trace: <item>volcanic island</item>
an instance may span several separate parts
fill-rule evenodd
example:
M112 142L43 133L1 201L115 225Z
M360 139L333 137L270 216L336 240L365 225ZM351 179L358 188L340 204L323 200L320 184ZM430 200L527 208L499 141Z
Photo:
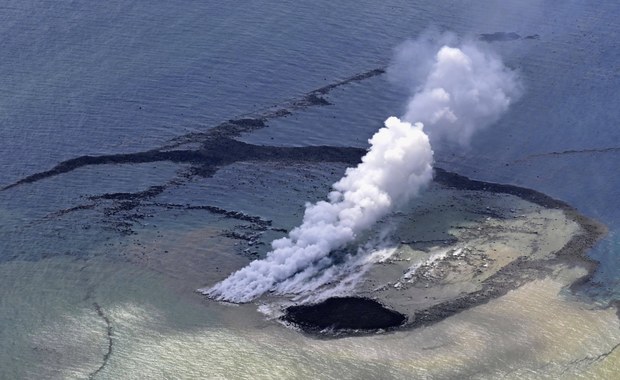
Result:
M331 297L316 303L288 306L280 318L308 334L323 337L339 337L414 328L434 324L467 309L489 302L525 285L552 278L567 288L575 288L589 279L598 264L585 254L606 232L606 226L581 214L567 204L536 191L515 186L476 181L441 169L436 169L433 184L405 210L399 211L396 216L399 220L396 235L401 239L392 255L374 263L351 293L341 297Z

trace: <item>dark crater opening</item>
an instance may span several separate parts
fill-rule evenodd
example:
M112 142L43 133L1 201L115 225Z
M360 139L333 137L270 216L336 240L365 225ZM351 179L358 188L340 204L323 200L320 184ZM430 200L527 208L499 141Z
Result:
M325 329L336 331L341 330L370 330L387 329L401 325L407 320L404 315L389 309L378 302L366 298L348 297L330 298L318 304L293 306L287 308L282 320L293 323L306 332L319 332Z

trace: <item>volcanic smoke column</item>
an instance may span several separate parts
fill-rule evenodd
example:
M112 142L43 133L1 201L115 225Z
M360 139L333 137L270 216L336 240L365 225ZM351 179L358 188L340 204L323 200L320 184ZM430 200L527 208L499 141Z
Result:
M515 74L506 68L497 57L480 49L473 43L462 43L459 47L439 46L429 35L416 41L404 44L397 54L395 63L390 69L391 79L407 73L407 62L401 62L408 57L416 57L415 73L410 76L412 94L403 121L393 116L387 119L384 126L369 141L370 149L357 167L347 169L344 177L334 184L328 200L306 205L302 224L291 231L288 236L272 242L272 249L264 259L254 261L211 288L199 290L213 299L239 303L251 301L269 290L278 293L295 293L297 289L303 289L303 283L333 265L329 252L343 247L395 208L416 196L432 179L433 152L428 139L447 139L464 144L468 143L475 131L495 122L519 93L519 87ZM420 61L421 54L425 56L425 61Z
M347 169L344 177L333 185L333 190L329 195L329 201L320 201L315 204L307 204L302 224L291 231L288 237L276 240L272 244L273 249L264 260L256 260L210 289L202 291L212 298L234 302L247 302L270 290L276 290L279 283L301 273L310 274L328 266L331 262L328 254L352 241L358 233L370 227L399 203L407 201L432 179L432 152L428 137L423 131L420 123L413 125L393 117L386 120L385 125L369 141L372 146L357 167Z

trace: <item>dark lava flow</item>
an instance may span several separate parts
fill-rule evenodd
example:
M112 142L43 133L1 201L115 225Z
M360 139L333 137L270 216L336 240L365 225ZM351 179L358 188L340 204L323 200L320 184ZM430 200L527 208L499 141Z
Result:
M522 39L535 40L540 38L539 34L529 35L524 37L514 32L494 32L496 33L480 34L479 39L486 42L501 42L512 41Z
M7 190L16 186L34 182L68 172L86 166L110 164L133 164L164 161L193 164L190 174L208 177L214 174L219 167L242 161L312 162L341 162L355 164L366 151L360 148L320 146L298 147L278 147L253 145L225 137L221 138L210 139L203 143L202 147L196 150L182 150L164 151L154 150L143 152L95 156L82 156L62 162L50 170L33 174L3 188ZM152 187L144 191L135 193L122 193L106 194L98 197L104 199L127 199L150 198L159 194L165 190L165 186L161 185Z
M166 161L181 164L189 164L189 170L179 170L175 179L137 192L106 193L87 197L90 202L58 211L45 218L59 217L72 212L103 207L103 213L118 232L125 234L132 234L132 223L146 216L135 210L171 187L180 186L185 182L195 176L208 178L214 175L220 167L243 161L302 162L341 162L351 165L357 164L366 151L360 148L323 146L287 147L261 146L246 143L233 139L245 133L267 127L266 122L272 119L288 116L294 112L315 106L325 106L331 104L323 97L335 88L381 75L385 72L382 67L364 72L309 92L299 98L243 115L238 118L225 121L216 126L199 133L192 133L172 139L170 143L155 149L140 152L102 155L95 156L87 155L76 157L59 163L51 169L30 175L3 187L0 191L6 191L14 188L73 171L79 168L98 165L137 164ZM237 219L261 219L255 216L250 216L234 211L222 210L216 207L200 205L172 205L152 202L147 206L154 207L201 209ZM192 145L193 149L187 149L186 145Z
M285 314L281 319L288 322L293 323L305 331L318 333L322 330L362 330L369 331L381 329L387 329L401 326L406 320L405 316L384 306L378 302L370 299L357 297L334 297L313 305L301 305L288 307Z

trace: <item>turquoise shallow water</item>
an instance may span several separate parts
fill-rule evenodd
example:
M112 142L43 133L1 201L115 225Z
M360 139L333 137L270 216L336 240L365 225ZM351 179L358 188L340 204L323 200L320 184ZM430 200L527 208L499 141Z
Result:
M611 233L590 253L602 263L593 280L582 289L583 295L606 302L620 295L620 214L617 169L620 141L618 98L618 5L612 1L596 4L541 2L404 2L315 2L306 5L295 2L134 2L119 0L101 3L26 1L5 2L0 9L0 43L4 57L0 63L0 186L77 156L132 152L155 148L189 132L202 132L222 121L291 99L314 89L364 71L387 65L395 46L431 26L471 35L501 31L540 36L536 39L493 43L508 65L521 71L526 93L496 125L479 134L468 149L434 146L439 166L478 179L527 186L563 200L608 225ZM188 300L180 309L192 310L191 323L213 324L219 313L190 292L208 279L244 264L247 258L220 249L215 270L205 258L210 239L174 240L175 233L211 225L217 232L235 223L204 211L163 210L157 206L141 210L149 217L132 221L138 235L119 235L117 221L100 207L59 215L58 211L89 203L88 196L118 192L136 192L174 180L187 166L161 162L135 165L106 165L82 168L70 173L0 192L0 264L9 275L2 284L2 336L41 336L45 343L7 338L0 368L10 368L3 376L32 378L25 372L32 363L44 363L32 372L56 367L58 372L49 376L66 377L60 368L79 367L70 375L78 378L95 370L105 349L105 330L83 288L92 287L104 311L126 303L156 302L158 292L175 292ZM196 179L170 188L152 201L216 206L272 220L276 228L289 228L297 224L305 201L320 199L345 168L339 164L292 169L242 163L227 167L208 180ZM328 96L331 106L310 108L270 122L268 127L242 136L242 141L281 146L331 145L366 147L366 141L387 116L402 113L406 94L379 76L335 89ZM164 255L148 257L151 242L198 251L198 255L168 262ZM64 336L49 325L80 331L72 347L52 353L32 347L50 347ZM158 305L135 312L141 316L175 308L171 293ZM241 329L245 322L263 326L264 320L251 309L230 330ZM148 318L161 329L184 313L159 321ZM53 335L38 334L36 326L48 326ZM261 238L264 243L282 233L270 231ZM85 264L92 272L74 275ZM390 366L385 363L374 369L380 373ZM153 376L175 376L161 372Z

